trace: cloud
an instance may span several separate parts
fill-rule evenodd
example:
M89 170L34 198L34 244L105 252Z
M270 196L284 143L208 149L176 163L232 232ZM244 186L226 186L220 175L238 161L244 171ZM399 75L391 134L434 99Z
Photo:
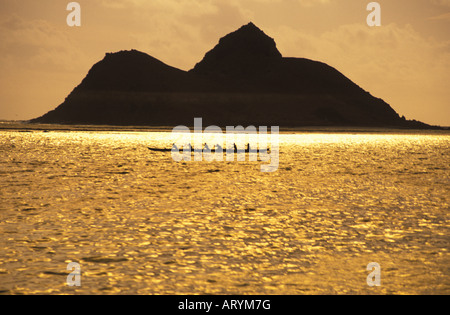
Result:
M145 51L155 57L174 66L187 70L194 66L217 41L222 36L249 22L253 14L239 5L239 1L207 0L156 0L152 1L132 0L118 0L108 1L98 0L105 9L120 11L121 14L130 18L138 24L145 27L126 29L127 35L134 43L134 48Z
M150 1L144 0L99 0L103 6L122 10L126 9L131 10L137 9L141 11L145 11L147 14L153 12L158 12L158 14L164 14L179 15L183 13L188 13L192 15L201 15L211 13L217 11L216 4L221 1L213 0L154 0Z
M400 26L395 24L391 24L376 28L371 28L361 24L348 24L323 33L318 36L285 26L271 29L270 33L275 37L279 48L284 56L304 57L325 62L339 70L363 88L371 92L374 96L383 98L389 103L401 114L406 114L408 118L422 119L426 121L436 121L436 115L445 113L450 114L448 103L450 96L447 85L450 80L450 41L444 42L422 36L410 25ZM432 107L426 106L430 103L434 103Z
M81 52L76 47L76 45L67 34L48 22L43 20L26 20L16 15L13 15L1 21L0 22L0 37L2 41L0 48L0 58L7 61L0 61L1 64L8 67L32 69L36 68L48 70L72 70L76 69L77 65L67 61L80 59Z
M285 26L273 29L271 33L275 36L279 47L285 56L300 56L317 59L337 65L342 69L353 69L352 72L362 74L366 72L365 67L373 64L382 77L391 76L399 76L404 80L415 80L423 75L421 71L426 72L432 69L434 74L444 75L448 72L443 70L440 62L445 62L449 58L450 44L426 38L416 31L411 25L399 26L394 23L376 28L370 28L362 24L343 25L334 30L328 31L317 36ZM376 73L370 73L371 78Z
M443 14L432 17L427 20L450 20L450 12Z
M1 117L9 119L27 119L39 116L43 113L42 104L46 104L49 109L58 105L71 90L80 78L79 70L84 68L86 57L67 33L47 21L41 20L26 20L16 15L12 15L0 21L0 58L0 91Z
M330 3L334 1L335 0L293 0L289 2L296 2L303 6L307 7L311 7L317 5L329 4ZM250 2L251 4L251 2L255 3L256 2L271 3L278 2L276 3L284 2L288 2L284 0L241 0L243 1L239 1L239 2L244 4Z
M437 5L448 6L450 7L450 0L432 0L431 2Z
M316 5L320 5L327 4L331 3L331 0L298 0L300 4L304 6L309 7Z

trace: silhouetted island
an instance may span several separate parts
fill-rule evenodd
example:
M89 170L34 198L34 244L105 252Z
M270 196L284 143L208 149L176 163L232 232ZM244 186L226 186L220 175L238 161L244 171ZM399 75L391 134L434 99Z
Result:
M172 126L181 125L192 126L195 117L202 117L204 125L217 125L222 127L232 125L256 125L290 127L313 126L343 126L421 128L432 127L423 123L402 118L384 101L372 96L335 69L323 63L301 58L286 58L278 51L275 41L250 22L236 31L227 35L190 71L184 71L170 66L144 53L135 50L107 53L103 60L94 65L79 86L75 88L59 107L30 122L38 123L80 124L135 126Z

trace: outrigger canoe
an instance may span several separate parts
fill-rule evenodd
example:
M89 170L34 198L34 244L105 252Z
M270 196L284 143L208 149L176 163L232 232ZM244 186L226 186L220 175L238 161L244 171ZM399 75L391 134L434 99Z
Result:
M173 149L163 148L153 148L149 147L147 148L151 151L158 152L171 152L172 150ZM197 152L203 152L203 149L199 150L201 149L195 149L190 151ZM215 149L212 149L211 152L215 153ZM182 152L182 148L180 151Z
M259 151L255 149L250 149L250 151L247 147L245 150L237 149L239 150L234 149L233 153L256 153ZM147 148L151 151L158 152L170 152L172 151L172 147L171 149L165 148L155 148L149 147ZM192 152L204 152L204 149L192 149ZM214 149L210 149L211 154L212 153L215 153L216 150ZM227 150L228 149L223 149L222 152L226 152ZM270 149L268 149L268 152L270 152ZM182 151L182 149L179 150Z
M153 148L149 147L147 148L151 151L160 152L169 152L173 149L161 148Z

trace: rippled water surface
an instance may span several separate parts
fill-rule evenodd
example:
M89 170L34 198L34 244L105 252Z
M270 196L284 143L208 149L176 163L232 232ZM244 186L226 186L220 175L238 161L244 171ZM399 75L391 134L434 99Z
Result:
M0 292L6 294L60 294L370 294L401 293L450 294L449 252L450 138L449 133L409 134L343 133L331 134L309 133L280 135L280 166L276 173L259 172L260 162L174 162L169 153L151 153L146 146L164 147L170 145L170 132L32 132L0 131ZM68 262L78 262L81 266L81 287L68 287L66 283ZM381 265L381 287L369 287L365 281L369 273L366 268L371 261Z

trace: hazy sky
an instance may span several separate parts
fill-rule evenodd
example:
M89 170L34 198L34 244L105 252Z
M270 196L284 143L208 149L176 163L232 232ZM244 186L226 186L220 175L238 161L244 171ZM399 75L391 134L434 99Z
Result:
M325 62L334 67L373 95L385 100L401 115L428 123L450 126L450 0L391 0L379 1L382 9L382 27L369 28L366 23L368 0L84 0L80 0L82 27L69 27L66 23L68 0L0 0L0 119L30 119L41 115L58 106L87 73L91 66L103 58L106 52L134 49L141 50L170 65L189 71L206 53L216 45L219 38L252 21L276 41L279 50L285 57L303 57Z

